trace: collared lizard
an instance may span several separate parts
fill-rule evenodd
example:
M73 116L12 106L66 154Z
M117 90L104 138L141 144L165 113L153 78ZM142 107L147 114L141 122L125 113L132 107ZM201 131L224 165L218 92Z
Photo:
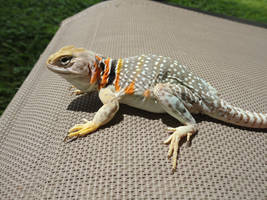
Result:
M76 125L70 129L68 135L64 141L74 137L84 136L93 132L111 120L119 109L119 103L127 104L133 107L156 113L167 113L175 118L184 125L176 128L167 128L173 133L164 143L170 143L168 157L172 157L172 170L175 171L177 164L177 156L179 145L179 141L185 136L189 142L191 136L197 131L197 123L191 114L202 113L217 119L240 126L256 128L267 128L267 114L257 113L243 110L239 108L232 106L220 98L216 90L209 83L190 72L186 67L180 64L175 60L167 57L152 55L144 55L118 59L103 56L82 48L76 48L73 46L66 46L50 56L47 61L47 68L60 75L77 88L76 94L98 90L100 99L104 105L96 112L94 118L90 121L84 119L85 123Z

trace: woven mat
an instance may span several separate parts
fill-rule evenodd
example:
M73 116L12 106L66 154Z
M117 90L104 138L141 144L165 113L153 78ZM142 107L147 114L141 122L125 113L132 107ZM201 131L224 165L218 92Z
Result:
M178 122L169 116L153 114L122 105L119 112L109 124L92 134L67 144L63 142L69 128L84 118L91 119L101 105L96 93L77 97L71 96L67 88L71 85L45 68L45 61L49 55L65 45L72 44L79 47L84 47L105 55L117 58L145 53L152 53L175 58L216 87L224 99L235 105L252 111L267 112L267 29L242 24L155 2L138 0L114 0L95 5L63 21L60 28L38 61L30 74L2 116L0 123L0 199L215 199L267 199L266 187L267 181L266 130L245 129L234 126L200 115L194 116L199 123L199 130L190 147L183 144L180 149L177 172L171 175L171 161L167 159L168 146L161 143L168 137L166 126L179 126Z

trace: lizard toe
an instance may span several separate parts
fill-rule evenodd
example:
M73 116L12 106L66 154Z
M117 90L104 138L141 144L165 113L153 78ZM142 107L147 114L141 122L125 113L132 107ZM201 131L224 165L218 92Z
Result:
M189 141L191 136L196 132L196 127L195 129L193 125L185 125L187 126L183 126L176 128L171 128L167 129L170 131L174 131L172 135L166 140L164 142L165 144L169 144L168 157L171 158L172 156L172 172L174 172L176 170L177 166L178 153L179 149L179 144L180 140L184 137L187 137L187 142Z

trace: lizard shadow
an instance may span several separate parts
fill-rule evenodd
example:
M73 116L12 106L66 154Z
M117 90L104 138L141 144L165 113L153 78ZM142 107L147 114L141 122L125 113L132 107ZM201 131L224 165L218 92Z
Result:
M169 127L177 127L182 125L180 122L171 116L167 114L155 113L153 113L128 106L129 105L120 104L120 106L119 110L111 121L105 125L99 128L100 129L105 129L105 128L113 126L120 123L124 119L124 115L136 116L144 118L151 120L161 120L163 124L164 124ZM97 92L93 92L91 93L85 94L77 97L68 105L67 110L69 110L77 112L81 112L94 113L98 111L103 104L102 103L98 97L98 93ZM185 138L181 139L181 143L185 143ZM191 138L193 139L196 135L195 133Z
M150 112L131 107L123 104L120 104L120 108L119 110L111 121L105 125L100 128L101 129L102 129L113 126L123 121L125 113L127 115L129 115L136 116L149 119L150 120L157 120L161 119L162 123L169 127L177 127L182 125L178 120L167 114L152 113ZM68 105L67 110L84 112L93 113L97 112L102 105L103 105L99 98L98 97L98 92L91 92L93 93L88 93L77 97ZM262 132L263 129L256 129L244 127L239 126L218 120L208 116L207 115L197 114L198 115L193 115L193 116L197 123L199 123L203 121L207 121L215 123L242 130L258 132ZM192 140L196 135L195 133L192 137Z
M124 114L129 115L136 116L149 119L152 120L156 120L161 119L164 124L171 127L177 127L178 124L179 126L179 122L168 114L165 114L153 113L128 106L129 105L120 104L120 106L119 110L114 117L106 126L109 126L117 124L121 122L124 118L123 116ZM77 112L81 112L94 113L98 111L103 104L102 103L98 97L98 96L97 92L93 92L91 93L79 96L76 98L68 105L67 110L75 111Z
M147 118L152 120L156 120L162 118L163 116L168 118L162 120L165 121L168 126L176 126L173 124L177 124L177 121L171 117L166 114L162 114L152 113L138 109L122 104L120 104L120 106L119 110L111 121L106 125L104 126L109 126L114 125L119 123L123 120L123 116L124 114ZM97 92L94 92L80 96L76 98L68 105L67 110L69 110L79 112L83 112L94 113L98 111L103 104L102 103L98 97L98 96Z

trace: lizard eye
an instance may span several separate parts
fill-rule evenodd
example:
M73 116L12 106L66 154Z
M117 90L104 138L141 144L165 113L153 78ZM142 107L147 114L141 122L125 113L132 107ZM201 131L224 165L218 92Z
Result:
M69 56L67 57L68 56L60 58L60 62L62 65L66 65L69 64L70 60L71 62L72 57Z

